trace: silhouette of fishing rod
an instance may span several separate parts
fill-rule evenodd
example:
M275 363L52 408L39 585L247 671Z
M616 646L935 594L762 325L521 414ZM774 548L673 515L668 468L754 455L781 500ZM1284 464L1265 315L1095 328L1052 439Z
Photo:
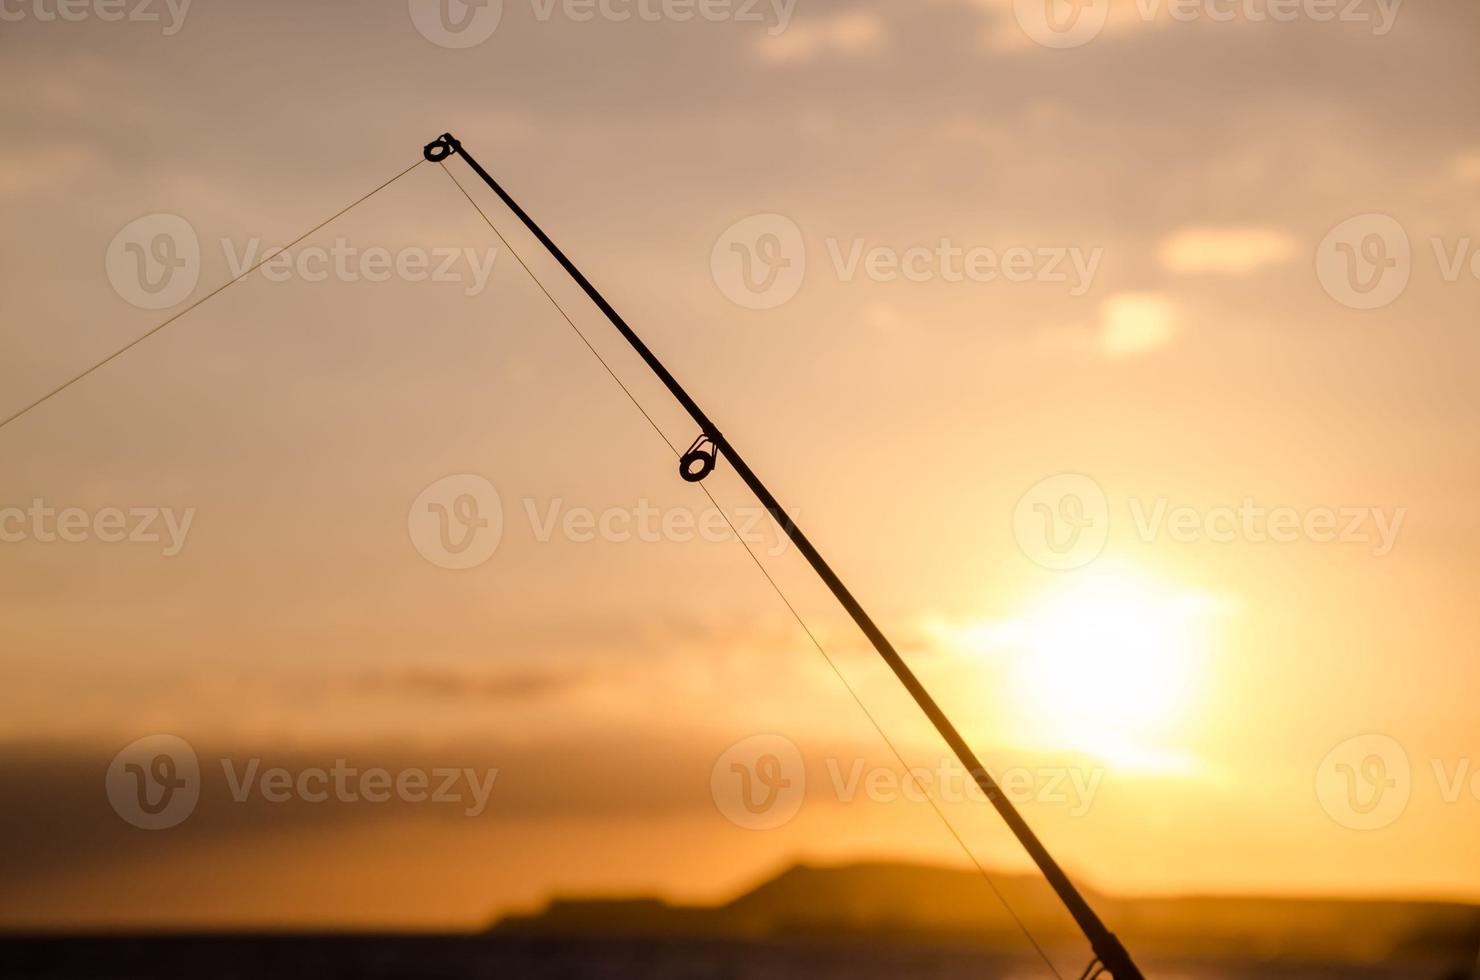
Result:
M1109 930L1008 799L959 732L866 611L722 432L614 308L543 230L451 134L445 134L424 148L425 159L437 164L458 155L499 198L512 211L594 303L697 424L701 433L679 460L680 477L697 484L713 472L722 454L827 586L920 707L1029 854L1088 939L1096 958L1081 975L1081 980L1091 980L1107 972L1117 980L1145 980L1120 940Z

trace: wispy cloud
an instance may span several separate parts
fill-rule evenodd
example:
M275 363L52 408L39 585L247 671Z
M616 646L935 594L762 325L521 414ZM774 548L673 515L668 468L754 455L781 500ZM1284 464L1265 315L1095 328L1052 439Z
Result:
M810 61L824 54L836 54L855 57L873 54L882 49L886 41L885 21L875 12L859 10L794 25L780 35L764 38L759 44L759 52L764 59L779 62L799 62Z
M1277 229L1261 227L1187 227L1162 240L1158 255L1162 266L1171 272L1184 275L1208 273L1243 277L1250 275L1266 267L1284 264L1294 259L1298 252L1297 242L1293 236Z
M1102 353L1113 358L1142 355L1163 347L1173 339L1179 330L1178 309L1174 301L1164 295L1156 293L1120 293L1107 298L1102 305L1099 332L1099 345Z
M1099 306L1096 318L1088 323L1084 320L1041 324L1034 335L1034 344L1044 353L1052 356L1101 357L1120 359L1146 355L1165 347L1175 339L1181 328L1181 308L1175 300L1163 293L1145 291L1117 293L1106 298Z
M68 185L91 173L96 168L97 156L92 150L82 146L58 144L40 148L32 147L23 152L13 150L0 154L0 194L19 194Z
M1464 184L1480 184L1480 149L1475 149L1456 155L1451 162L1451 172L1455 179Z
M359 686L368 691L434 699L525 700L563 694L592 682L601 676L597 670L573 667L560 669L523 669L477 672L453 669L419 668L396 672L368 674L361 679Z
M1072 35L1067 27L1049 29L1043 26L1049 16L1057 23L1068 25L1082 23L1080 29L1086 41L1095 36L1124 34L1151 25L1154 21L1139 15L1140 6L1135 3L1114 3L1109 0L1080 4L1073 3L1068 0L965 0L969 5L985 11L989 21L983 36L985 45L990 49L1001 51L1028 50L1049 50L1042 40L1046 33Z

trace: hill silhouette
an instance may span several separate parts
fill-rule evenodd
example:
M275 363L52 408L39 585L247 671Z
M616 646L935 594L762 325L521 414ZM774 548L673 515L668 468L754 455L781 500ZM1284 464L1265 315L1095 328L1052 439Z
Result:
M493 935L629 938L796 938L893 940L936 943L946 942L1006 948L1022 945L1020 932L986 883L974 871L896 863L875 862L824 867L796 864L722 905L680 906L658 898L556 898L537 913L504 916L492 928ZM1420 961L1471 964L1480 945L1480 906L1442 902L1346 899L1207 896L1121 899L1090 893L1091 899L1132 948L1157 956L1244 957L1361 962ZM1034 875L994 874L995 887L1041 942L1072 943L1078 933L1046 882Z

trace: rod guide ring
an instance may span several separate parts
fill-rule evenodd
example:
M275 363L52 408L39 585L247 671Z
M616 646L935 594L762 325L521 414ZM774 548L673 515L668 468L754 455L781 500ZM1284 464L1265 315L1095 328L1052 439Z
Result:
M701 482L712 473L717 464L718 446L708 434L701 434L684 454L680 457L679 470L681 478L687 482L694 483Z
M460 142L450 134L444 134L424 147L424 158L430 162L440 162L460 148Z

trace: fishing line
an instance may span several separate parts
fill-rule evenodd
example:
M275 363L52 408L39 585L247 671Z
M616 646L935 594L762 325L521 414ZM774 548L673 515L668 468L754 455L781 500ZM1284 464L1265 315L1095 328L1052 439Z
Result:
M724 509L705 485L699 487L725 519L736 540L740 544L832 670L903 769L906 776L920 791L944 826L976 869L1023 935L1055 977L1064 980L1045 950L1031 933L1026 924L1007 900L985 867L977 858L931 794L915 777L912 768L857 692L789 599L751 546L740 534Z
M733 522L728 513L705 484L700 482L698 486L726 522L735 541L740 544L780 600L837 677L854 702L901 766L906 776L920 791L949 833L978 872L1025 938L1055 977L1064 980L1044 948L1036 939L939 805L934 796L916 779L908 762L792 602ZM612 368L481 207L445 165L438 161L444 172L559 313L572 330L676 457L683 455Z
M658 435L677 457L681 454L679 449L667 436L630 390L576 325L570 316L499 230L442 161L439 166L477 212L531 279L559 313L572 330Z
M423 158L301 235L285 246L265 256L257 263L136 338L92 365L0 422L0 430L4 428L132 349L249 275L280 254L290 249L388 187L424 163Z

